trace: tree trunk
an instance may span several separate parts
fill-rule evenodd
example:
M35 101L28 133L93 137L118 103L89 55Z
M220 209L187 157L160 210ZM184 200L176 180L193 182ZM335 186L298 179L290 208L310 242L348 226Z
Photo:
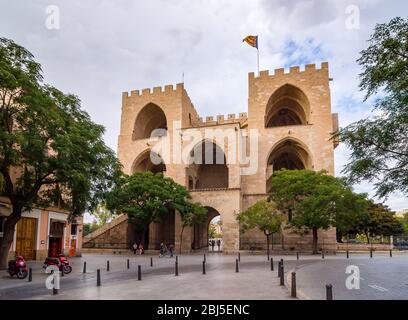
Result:
M182 246L182 240L184 229L185 226L183 225L181 230L180 237L179 253L180 254L181 254Z
M16 223L21 219L22 210L20 209L13 210L11 215L7 217L5 222L3 236L0 240L0 270L7 269L7 260L10 248L13 241Z
M318 252L318 231L317 233L318 229L315 227L312 228L313 240L313 254L317 254Z
M343 239L342 241L343 236L342 232L337 230L336 233L336 239L338 243L343 243Z
M267 255L268 259L270 255L270 250L269 246L270 240L269 242L270 235L268 235L270 234L266 235L267 241Z
M368 245L369 243L370 245L370 239L369 234L366 230L364 233L366 237Z

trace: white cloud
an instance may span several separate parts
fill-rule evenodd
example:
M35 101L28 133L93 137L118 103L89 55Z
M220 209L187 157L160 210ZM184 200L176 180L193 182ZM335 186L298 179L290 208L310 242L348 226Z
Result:
M120 117L121 92L130 90L181 82L183 71L185 75L185 85L199 113L203 116L247 111L247 73L256 70L256 51L242 43L242 38L248 34L258 34L260 43L260 59L261 69L273 69L295 63L320 63L323 59L330 62L332 101L333 112L338 112L341 126L370 115L370 104L362 103L363 95L358 89L358 76L360 69L356 61L376 23L382 23L408 10L407 1L363 0L347 1L312 0L298 1L285 0L231 1L222 0L178 1L125 0L119 1L52 1L60 8L61 30L46 30L45 25L45 8L50 4L47 0L29 1L20 1L3 2L0 14L0 28L3 36L11 38L29 49L43 65L46 81L65 91L77 94L82 100L82 104L96 122L103 124L106 128L105 138L109 146L116 149ZM346 30L346 7L351 4L356 5L360 8L361 29L357 30ZM347 159L347 151L343 146L336 150L336 173L340 172ZM394 196L387 201L393 208L408 207L407 198ZM372 190L367 183L364 190Z

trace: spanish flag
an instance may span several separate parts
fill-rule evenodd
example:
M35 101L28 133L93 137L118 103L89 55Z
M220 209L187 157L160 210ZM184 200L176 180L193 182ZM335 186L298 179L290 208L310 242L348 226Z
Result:
M258 36L249 35L243 39L243 42L245 42L251 46L254 47L258 49Z

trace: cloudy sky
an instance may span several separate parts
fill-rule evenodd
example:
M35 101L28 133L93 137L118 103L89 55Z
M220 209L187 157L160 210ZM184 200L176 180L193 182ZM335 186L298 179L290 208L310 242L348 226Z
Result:
M10 38L30 50L42 65L46 81L66 92L74 93L81 98L83 108L87 110L95 122L106 126L105 141L112 149L116 150L119 128L121 101L121 92L181 82L183 72L185 86L201 116L243 112L247 110L247 73L256 70L256 50L242 43L242 39L249 34L259 34L260 69L270 69L330 61L332 110L339 113L340 126L344 126L359 119L370 116L370 101L363 104L363 93L358 91L358 76L360 69L355 61L377 23L387 22L394 17L408 12L408 2L404 0L309 0L305 1L285 0L229 0L136 0L28 1L16 0L10 1L0 0L0 36ZM336 174L340 175L342 168L347 161L348 151L341 145L335 152ZM386 202L395 210L408 207L408 199L394 193ZM54 6L59 9L59 29L48 28ZM357 191L373 193L369 183L363 183L355 187ZM353 19L358 12L359 19Z

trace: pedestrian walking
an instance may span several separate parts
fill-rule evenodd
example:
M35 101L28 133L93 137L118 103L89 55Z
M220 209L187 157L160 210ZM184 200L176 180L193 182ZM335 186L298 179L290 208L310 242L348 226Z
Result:
M170 243L169 248L170 257L173 257L174 251L174 246L171 244Z
M220 251L221 241L222 240L218 239L217 242L218 251Z
M164 249L165 251L165 247L163 242L161 242L160 247L160 251L159 258L163 257L165 252Z
M214 251L215 244L215 240L211 240L211 243L212 251Z
M138 249L138 246L136 242L135 242L132 247L133 249L134 254L136 254Z
M139 253L140 255L144 254L144 248L141 242L138 247L139 249Z

